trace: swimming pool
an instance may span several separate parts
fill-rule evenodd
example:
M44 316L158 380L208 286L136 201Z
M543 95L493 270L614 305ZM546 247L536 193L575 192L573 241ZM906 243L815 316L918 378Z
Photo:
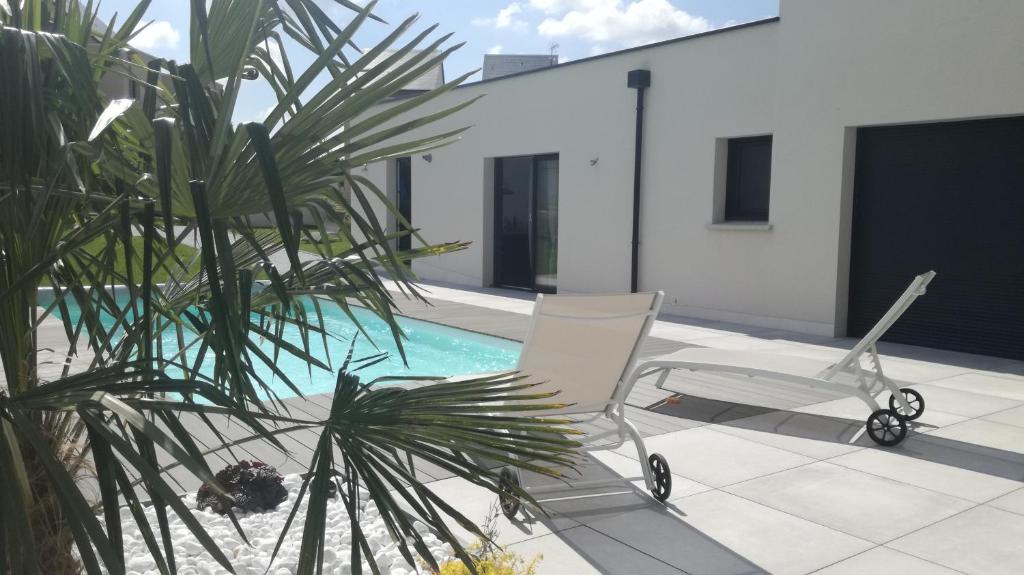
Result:
M357 337L353 358L357 359L384 352L390 353L387 360L356 372L363 382L382 376L434 376L443 377L514 369L519 356L521 343L401 316L396 317L407 338L403 343L408 366L404 366L388 325L365 308L353 307L353 312L372 339L373 343L361 334ZM305 395L333 392L336 381L336 370L344 359L357 332L355 325L336 304L328 300L320 300L325 329L335 338L328 338L328 349L324 350L323 341L318 335L310 340L310 354L326 363L329 351L333 372L312 366L282 350L276 364ZM266 366L257 361L256 371L280 398L294 397L295 393ZM171 356L179 350L174 330L166 330L161 337L165 356ZM302 343L297 328L289 326L284 329L286 340L300 347ZM77 321L81 311L69 300L69 311L72 321ZM261 349L272 358L273 344L257 341ZM304 306L312 313L312 300L305 297ZM129 300L118 293L118 300L122 305ZM113 318L106 318L105 325L113 325ZM186 330L186 345L190 341L189 334L195 334ZM40 305L48 305L40 293ZM194 354L189 353L189 362L194 361Z

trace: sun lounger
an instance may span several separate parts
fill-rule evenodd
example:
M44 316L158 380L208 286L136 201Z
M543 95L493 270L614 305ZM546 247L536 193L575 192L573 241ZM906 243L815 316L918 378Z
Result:
M637 362L639 352L660 309L663 292L620 295L538 296L533 313L531 326L521 353L517 369L535 381L544 382L535 389L542 391L559 391L557 396L544 402L556 401L568 407L542 415L567 415L586 423L602 419L612 422L614 429L592 434L584 438L585 449L612 449L631 439L636 446L646 486L657 500L665 501L671 493L671 476L667 460L660 454L648 455L642 438L636 427L625 417L625 401L631 386L624 385ZM513 517L521 505L513 487L523 487L517 470L505 469L502 473L501 507L506 516ZM574 487L584 488L609 483L605 481L573 482ZM531 495L545 492L544 487L526 488ZM609 438L613 440L610 444L594 445Z
M672 370L686 370L756 380L759 384L781 382L834 391L860 398L872 412L866 422L866 430L871 439L882 446L892 446L901 442L907 434L907 422L923 415L925 404L921 394L910 388L901 388L884 374L876 343L919 296L923 295L936 272L930 271L916 277L874 327L838 362L808 358L771 352L754 352L704 348L690 348L645 361L636 367L624 387L629 390L638 378L658 374L657 387L662 388ZM889 391L888 408L882 408L875 398L884 391Z

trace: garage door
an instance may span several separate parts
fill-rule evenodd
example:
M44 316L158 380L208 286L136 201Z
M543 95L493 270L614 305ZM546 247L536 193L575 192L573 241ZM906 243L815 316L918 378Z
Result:
M933 268L938 274L927 292L889 332L886 340L973 353L1024 359L1024 116L1014 118L859 129L854 201L848 334L864 335L915 275Z

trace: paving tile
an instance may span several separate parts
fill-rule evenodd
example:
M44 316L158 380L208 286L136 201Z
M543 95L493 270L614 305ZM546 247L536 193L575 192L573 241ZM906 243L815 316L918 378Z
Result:
M709 486L718 487L809 463L814 460L807 457L705 428L696 428L649 438L645 444L649 453L661 453L666 457L674 473ZM615 451L632 458L638 457L633 444L626 444Z
M1018 481L960 467L932 461L924 457L914 457L927 454L916 449L923 442L907 442L899 448L891 450L865 449L828 460L835 464L936 491L978 503L982 503L1019 488L1022 484Z
M940 438L986 447L1001 451L1009 458L1015 458L1024 454L1024 427L999 423L982 419L974 419L933 431L928 435Z
M497 543L508 544L543 535L577 525L575 521L565 517L554 515L548 518L526 509L527 517L521 512L514 521L507 520L496 506L497 496L489 490L472 484L460 478L451 478L427 484L429 488L477 525L482 525L490 514L495 516L495 526L498 532ZM468 542L475 541L476 537L452 521L447 523L458 536Z
M1017 400L928 384L919 384L912 387L923 396L926 407L925 413L932 409L943 412L973 418L986 415L1020 405L1022 403Z
M989 505L1008 511L1024 515L1024 488L1022 488L989 502Z
M898 446L890 449L875 448L908 457L926 461L1020 483L1024 482L1024 458L1015 453L942 437L934 437L930 434L923 434L907 439Z
M864 422L871 413L870 408L860 399L853 397L848 397L807 406L794 408L793 411ZM967 417L939 411L925 407L926 411L920 418L908 423L911 433L932 433L935 429L966 421ZM884 393L878 397L878 404L884 409L888 409L888 394Z
M985 374L971 373L958 375L928 382L931 385L1007 398L1024 402L1024 381L1018 377Z
M642 471L637 460L609 451L597 451L590 454L620 477L639 477L631 481L635 489L642 491L648 490L642 475ZM672 474L672 491L669 499L675 499L710 490L711 487L673 473Z
M871 548L872 543L764 506L721 491L713 491L676 500L675 504L684 516L683 521L720 544L772 573L779 574L791 574L807 573ZM643 533L621 534L616 530L616 537L625 542L635 545L642 543ZM592 525L600 530L615 529L602 523Z
M1024 405L1020 406L984 416L982 419L999 423L1024 427Z
M882 369L887 376L897 381L913 384L924 383L955 376L970 372L971 368L962 367L953 365L924 361L912 360L899 357L894 357L888 353L883 351L882 362Z
M893 548L966 573L990 575L1018 575L1024 572L1024 519L1019 515L984 505L969 510L948 519L905 536L889 544Z
M728 422L720 425L711 425L709 429L797 453L815 459L822 459L832 457L874 445L872 441L863 433L864 421L832 417L789 411L775 411L766 414Z
M658 575L675 575L683 572L589 528L581 526L510 545L509 549L517 553L528 561L540 555L537 565L537 575L555 575L572 574L577 575L600 574L639 573Z
M861 575L868 573L883 571L903 575L954 575L958 572L919 558L885 547L876 547L870 550L815 572L815 575Z
M811 464L731 486L725 490L765 505L873 542L880 544L949 516L971 506L968 501L825 462Z
M685 512L676 504L690 498L673 501L665 505L651 503L650 499L636 494L622 494L603 498L600 502L590 499L561 501L559 510L602 534L689 573L737 574L770 572L767 566L759 565L741 552L732 548L689 523ZM631 573L638 572L630 569L613 573Z

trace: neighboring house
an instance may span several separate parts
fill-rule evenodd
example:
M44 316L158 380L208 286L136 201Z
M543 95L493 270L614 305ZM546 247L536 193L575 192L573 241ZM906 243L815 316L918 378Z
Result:
M431 133L472 125L458 143L407 160L370 166L367 175L394 194L403 186L413 223L432 240L472 240L468 251L413 262L422 278L472 286L496 285L561 292L625 292L631 288L634 173L637 90L627 87L627 72L649 69L642 147L637 283L640 290L665 290L668 313L825 335L862 335L914 275L934 268L939 273L925 297L889 332L893 341L1024 359L1024 44L1021 40L1024 1L903 0L897 3L850 0L782 0L780 17L463 86L431 103L421 115L484 93L486 98L421 133Z
M417 94L444 86L445 78L443 62L442 61L418 77L412 80L393 96L400 97ZM423 50L412 50L392 64L390 68L400 67L411 59L423 54ZM394 50L385 50L368 66L371 68L380 64L393 56L397 52ZM440 50L436 50L425 58L435 57L441 54Z
M536 70L553 66L558 64L558 56L554 54L536 55L496 54L485 54L482 72L482 80L488 80L510 75Z

